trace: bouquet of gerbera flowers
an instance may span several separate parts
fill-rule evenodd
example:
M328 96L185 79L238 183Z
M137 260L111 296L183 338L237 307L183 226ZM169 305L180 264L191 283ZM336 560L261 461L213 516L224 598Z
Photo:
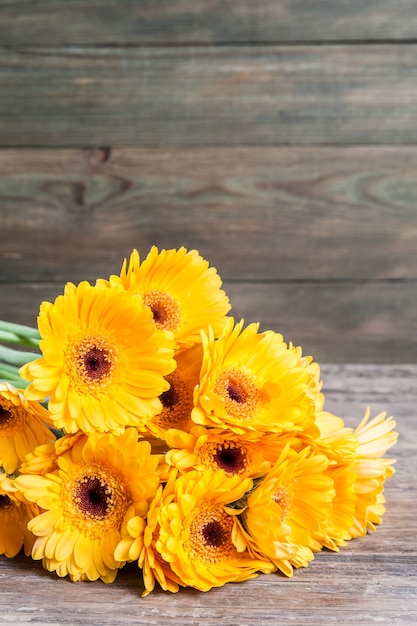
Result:
M111 583L124 563L136 561L143 576L145 595L158 583L164 590L177 591L181 585L203 590L277 571L291 577L294 568L306 566L323 547L336 551L350 539L364 534L380 522L384 508L383 483L393 472L393 460L381 457L396 442L395 423L383 413L369 420L369 410L356 429L346 428L342 419L325 410L318 365L275 331L260 332L257 323L236 322L229 314L231 307L217 271L194 250L152 250L142 262L136 250L123 264L120 274L77 286L69 282L53 303L42 302L38 318L38 330L0 321L0 553L12 558L23 548L26 554L41 560L46 569L75 580L100 580Z

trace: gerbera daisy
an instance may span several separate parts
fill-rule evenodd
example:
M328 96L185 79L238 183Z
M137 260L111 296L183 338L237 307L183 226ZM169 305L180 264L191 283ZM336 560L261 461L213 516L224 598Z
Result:
M147 429L153 436L164 438L166 431L171 428L176 428L187 432L193 424L191 417L191 413L193 406L193 393L195 385L198 383L202 357L201 344L194 347L182 350L175 355L175 360L177 364L174 372L166 377L166 379L170 386L168 390L163 392L159 398L162 405L162 410L147 423Z
M114 551L121 538L121 529L126 517L138 516L144 519L159 484L158 458L151 455L150 443L138 440L136 428L129 428L121 435L94 433L76 438L73 446L58 456L56 470L44 475L22 474L16 479L16 483L27 499L39 505L45 511L30 521L29 528L36 536L32 552L33 559L42 559L45 568L62 576L69 575L72 580L95 580L100 578L105 582L112 582L123 563L114 559Z
M145 520L138 516L133 516L126 520L122 527L122 538L115 551L115 558L123 562L136 561L142 572L145 589L142 595L146 597L154 588L157 581L164 591L177 592L180 586L185 586L172 570L169 563L163 559L155 547L156 542L159 532L158 514L163 501L166 505L173 498L174 490L173 486L178 472L171 469L166 478L165 486L160 485L151 504Z
M328 535L334 543L334 549L345 544L351 537L351 530L357 497L354 487L356 476L354 469L358 441L352 428L346 427L343 420L339 417L327 411L319 410L316 415L316 425L319 430L319 436L312 438L301 434L299 439L304 439L304 445L308 445L318 453L323 454L328 458L329 464L326 474L333 482L335 491L326 531Z
M339 463L345 464L354 460L357 451L358 441L353 429L345 426L343 419L327 411L317 411L315 422L319 430L319 434L315 439L307 438L306 441L312 445L319 451L327 456L331 460L332 464Z
M252 481L238 476L228 477L221 469L216 472L208 470L203 473L192 471L178 477L174 485L174 495L169 497L161 506L158 518L160 529L155 545L156 549L183 583L203 591L231 582L243 581L255 577L259 571L272 572L275 567L265 559L252 557L248 551L238 551L232 540L233 531L236 521L235 512L226 512L226 505L241 498L251 486Z
M323 409L325 399L323 393L321 393L322 385L320 370L320 367L318 363L314 362L312 356L303 356L301 346L294 346L290 341L289 346L289 350L293 351L297 355L298 365L306 369L308 376L308 384L307 393L314 402L317 412Z
M385 510L385 498L383 494L385 482L395 471L392 466L396 459L386 458L381 458L389 448L395 444L399 434L393 430L396 424L392 417L386 418L386 413L381 413L369 421L370 413L368 408L363 419L355 431L358 443L356 458L353 469L357 476L354 487L357 497L353 525L351 529L351 537L366 535L367 530L375 530L375 524L381 523L381 518Z
M213 428L208 428L196 425L187 433L174 429L169 430L165 435L165 439L170 448L166 454L166 461L183 472L192 469L201 471L222 469L229 476L236 475L253 478L265 474L276 460L281 452L287 439L284 435L278 435L274 433L258 433L254 431L249 431L243 435L237 435L232 431Z
M128 294L121 286L110 289L95 287L85 281L76 286L68 282L64 294L56 299L54 303L44 302L41 306L38 322L42 340L39 344L44 357L29 363L21 368L20 372L23 378L32 381L25 391L26 398L39 400L49 396L49 411L55 426L73 434L79 429L88 432L95 430L106 432L121 433L126 425L141 426L161 410L160 395L170 387L164 377L173 371L175 364L173 357L173 343L168 334L156 328L148 307L142 305L141 297Z
M26 501L20 493L11 478L4 473L0 472L0 555L4 555L9 558L16 556L23 547L26 556L30 556L35 537L27 528L28 523L39 511L37 506Z
M184 248L159 251L154 245L145 259L141 263L137 249L132 252L129 263L125 260L119 277L111 276L110 284L121 283L129 292L141 294L145 304L151 309L157 328L172 331L178 347L186 347L200 342L200 329L211 325L216 336L220 334L224 326L227 314L231 308L228 297L221 288L222 282L215 268L209 267L209 263L195 250L188 251Z
M395 423L391 418L385 420L385 414L381 414L369 422L369 408L363 420L356 430L346 427L342 419L323 410L317 414L316 423L320 431L320 436L310 443L315 450L326 455L329 460L329 467L326 473L334 482L335 492L327 533L337 545L344 545L346 541L356 536L365 534L367 529L374 529L374 523L380 523L384 507L383 489L385 480L393 473L392 459L382 459L382 455L396 442L397 434L393 430Z
M254 553L268 557L286 576L292 576L293 567L306 566L313 557L313 552L320 550L323 546L334 547L325 530L327 526L335 493L332 479L326 475L329 460L323 455L315 454L307 447L297 453L287 444L278 460L265 477L261 479L247 498L246 507L241 515L242 525L240 540L248 546Z
M335 546L344 546L346 542L352 538L352 526L354 522L354 516L357 505L357 495L355 489L355 484L357 477L354 462L346 460L346 462L334 465L329 465L326 475L333 481L335 493L327 525L325 530L330 539L334 542Z
M6 382L0 382L0 465L6 473L11 474L17 469L25 458L26 454L32 452L36 446L52 440L56 438L46 424L52 424L48 412L40 403L26 400L22 392Z
M25 461L21 464L20 471L23 474L27 474L44 475L54 471L59 468L58 460L59 456L74 447L79 438L84 443L86 434L79 430L76 434L69 434L61 437L52 442L38 446L30 453L26 455Z
M314 427L315 403L310 395L311 381L309 372L299 361L298 352L288 348L281 335L272 331L258 332L259 324L251 324L243 330L243 320L235 326L233 318L229 318L227 325L221 337L217 341L212 332L202 334L204 354L199 384L194 393L194 406L192 417L194 422L211 427L229 428L240 435L249 430L281 432L287 430L303 430Z

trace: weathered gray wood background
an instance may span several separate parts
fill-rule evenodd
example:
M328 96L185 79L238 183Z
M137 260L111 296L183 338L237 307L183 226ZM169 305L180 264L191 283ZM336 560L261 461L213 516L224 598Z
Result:
M319 361L384 363L417 362L417 13L415 0L224 0L220 1L186 0L1 0L0 15L0 318L34 324L40 301L56 297L67 280L95 279L118 271L123 258L136 246L144 256L151 246L196 248L218 269L232 302L234 315L279 331Z

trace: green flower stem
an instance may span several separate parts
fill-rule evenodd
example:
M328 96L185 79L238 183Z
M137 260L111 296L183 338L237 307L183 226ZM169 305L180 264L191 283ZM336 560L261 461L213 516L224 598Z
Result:
M5 331L0 330L0 342L19 345L25 347L33 347L38 348L39 344L39 340L30 338L23 338L12 333Z
M11 385L17 389L24 389L31 383L28 381L24 380L19 377L19 379L8 379L7 377L3 377L0 371L0 383L4 383L5 382Z
M7 331L4 331L0 329L0 341L4 343L9 343L22 345L22 338L14 334Z
M2 320L0 320L0 329L13 333L19 336L36 338L40 339L39 331L35 328Z
M63 430L57 429L53 427L49 426L49 428L51 431L57 438L58 439L64 436L64 434L65 434Z
M0 362L0 378L5 378L19 380L21 379L17 368L7 364Z
M41 356L40 354L36 353L22 351L13 349L0 345L0 361L14 365L21 366Z
M4 321L0 319L0 341L26 346L38 347L41 338L38 329L27 326Z

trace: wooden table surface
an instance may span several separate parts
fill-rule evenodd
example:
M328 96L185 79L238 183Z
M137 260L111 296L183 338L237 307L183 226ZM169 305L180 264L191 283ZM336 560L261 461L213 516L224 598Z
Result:
M380 624L417 624L417 571L415 478L417 474L417 365L374 366L370 365L324 365L322 371L327 409L343 417L347 425L354 426L359 422L366 406L370 406L372 416L383 410L395 417L400 437L392 455L398 459L396 473L386 484L387 507L382 526L366 537L353 540L337 554L325 551L319 553L307 568L296 571L292 580L278 575L260 575L257 579L243 583L232 584L204 593L188 588L172 595L158 590L146 598L141 598L141 585L136 565L130 564L122 570L113 584L107 585L101 582L73 583L44 571L39 563L21 556L14 559L0 558L0 623L41 625L86 624L96 625L139 624L180 626L261 626L265 624L287 624L304 626L310 624Z

